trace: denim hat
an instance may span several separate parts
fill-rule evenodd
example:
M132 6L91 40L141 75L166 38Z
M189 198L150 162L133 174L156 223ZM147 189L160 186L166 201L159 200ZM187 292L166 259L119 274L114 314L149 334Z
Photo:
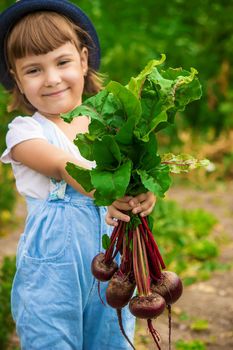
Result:
M87 43L89 51L89 66L95 70L98 70L100 62L100 47L98 37L95 29L92 23L85 13L80 8L66 0L19 0L0 14L0 83L8 90L12 90L14 86L14 81L11 76L7 65L5 49L5 38L13 26L24 16L30 13L38 11L53 11L61 14L65 16L87 32L90 36L92 40L87 39Z

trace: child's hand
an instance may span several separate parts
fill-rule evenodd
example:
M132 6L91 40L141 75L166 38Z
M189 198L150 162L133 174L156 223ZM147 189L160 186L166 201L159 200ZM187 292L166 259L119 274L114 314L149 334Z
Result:
M156 202L156 196L151 192L147 192L134 197L130 196L126 196L115 201L108 208L107 214L105 219L107 224L113 226L118 226L117 220L128 222L130 221L130 217L123 212L126 211L132 211L133 214L140 214L141 216L145 216L149 215L152 211Z
M131 205L133 214L139 214L140 212L140 216L145 216L149 215L152 211L156 202L156 198L154 194L151 192L146 192L148 193L143 193L131 199L130 198L129 204Z

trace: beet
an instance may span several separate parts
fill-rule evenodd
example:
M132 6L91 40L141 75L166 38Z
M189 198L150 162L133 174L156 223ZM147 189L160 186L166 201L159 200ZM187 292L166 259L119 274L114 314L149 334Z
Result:
M108 304L112 307L118 309L122 308L127 305L133 294L136 286L134 281L132 281L125 275L120 272L116 272L112 277L110 281L109 282L106 292L106 299Z
M155 318L162 314L166 306L165 300L164 299L161 295L154 293L147 296L138 296L134 297L130 300L129 307L130 310L132 314L136 317L143 319L150 319Z
M165 271L161 273L161 277L156 281L154 281L151 285L151 289L153 294L156 293L160 294L165 300L167 305L170 305L176 302L180 297L182 295L183 287L182 283L180 279L177 275L176 273L169 271Z
M109 262L111 263L106 263L105 260L105 255L104 253L100 253L94 257L92 261L91 268L92 273L97 280L102 281L109 281L114 274L118 269L118 266L116 262L114 261Z

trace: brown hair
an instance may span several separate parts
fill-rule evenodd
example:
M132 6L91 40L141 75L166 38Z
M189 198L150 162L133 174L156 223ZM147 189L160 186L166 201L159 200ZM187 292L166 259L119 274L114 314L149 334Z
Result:
M58 48L67 42L72 42L80 53L83 47L87 47L89 46L85 43L91 40L89 34L72 22L66 17L55 12L43 11L32 13L22 18L13 28L8 35L6 42L6 50L8 65L8 69L16 73L15 60L30 55L36 55L45 54L53 50ZM31 113L35 112L35 108L30 103L23 94L21 94L16 83L12 93L12 100L8 107L8 111L21 110ZM102 88L102 79L101 75L89 67L85 80L84 89L83 94L90 95L99 92Z

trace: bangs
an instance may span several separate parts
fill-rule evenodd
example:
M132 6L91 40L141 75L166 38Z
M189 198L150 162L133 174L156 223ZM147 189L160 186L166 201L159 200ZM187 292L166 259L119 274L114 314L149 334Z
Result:
M30 15L26 16L16 24L10 33L7 40L7 46L6 50L11 69L13 68L15 59L19 59L29 55L36 55L45 54L58 48L69 41L72 42L80 51L80 42L87 42L88 34L65 17L55 12L48 12L45 11L41 12L30 13Z

